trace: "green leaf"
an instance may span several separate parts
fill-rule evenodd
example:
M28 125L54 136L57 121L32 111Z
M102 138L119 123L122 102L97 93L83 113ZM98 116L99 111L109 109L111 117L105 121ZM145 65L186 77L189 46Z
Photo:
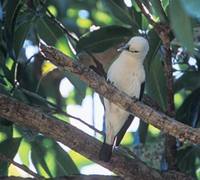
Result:
M166 96L167 92L166 87L166 80L164 74L164 69L162 63L162 57L159 51L161 45L161 41L156 32L152 30L151 30L148 35L149 35L149 41L150 49L146 58L145 64L146 76L146 81L145 86L147 95L149 96L159 104L162 108L164 111L166 108Z
M123 4L119 4L122 3L118 0L104 0L102 1L103 3L108 9L112 15L123 23L128 25L132 25L133 27L136 26L133 21L133 20L129 14L128 15L128 10L124 3ZM127 9L122 8L123 6Z
M55 44L59 38L63 35L62 31L51 21L46 17L44 17L39 19L38 19L35 25L37 30L37 32L42 39L48 44L51 45L55 45Z
M6 140L7 140L12 138L13 134L13 127L6 123L10 121L8 121L4 119L0 118L0 147L2 142L4 142L5 144ZM0 176L2 175L7 176L8 172L9 163L5 162L0 162ZM1 151L3 150L1 149L0 148L0 153L2 153ZM7 148L9 147L5 147L3 148Z
M15 156L18 150L21 140L21 138L10 138L0 143L0 153L4 155L10 159L13 159ZM0 175L5 176L9 175L8 174L8 168L10 164L10 163L2 161L0 163Z
M79 170L78 169L73 161L69 155L56 143L54 143L52 148L55 150L56 165L57 169L57 176L70 175L76 174L80 174Z
M70 156L54 141L48 138L46 138L42 136L37 136L34 142L30 143L32 144L32 158L34 158L34 164L38 172L44 176L47 177L47 175L53 177L63 176L66 175L79 174L79 171ZM42 170L46 172L42 172L41 166L44 169Z
M51 177L51 178L53 177L51 172L48 166L48 164L45 160L46 148L42 146L43 145L37 142L38 141L34 141L32 142L31 143L31 159L34 165L34 166L39 174L46 177Z
M148 39L149 45L150 48L144 63L146 70L149 70L150 68L150 66L152 62L157 54L159 50L161 45L161 41L159 37L155 31L153 30L152 30L148 33L149 41Z
M21 7L22 7L21 0L17 0L13 1L12 0L8 0L6 6L5 10L6 8L5 25L5 31L6 42L8 50L9 55L14 59L16 59L16 56L13 49L13 38L15 26L17 16L20 11Z
M192 16L194 16L196 18L200 18L200 13L199 9L200 5L200 1L198 0L189 0L191 1L185 0L180 0L184 8L187 12L189 14Z
M127 38L129 38L134 35L134 31L133 33L132 29L121 26L118 26L114 25L112 26L106 26L94 31L88 33L81 37L76 47L78 52L85 50L93 52L101 52L111 47L115 44L122 42Z
M75 89L75 100L77 104L81 104L82 100L85 98L87 86L86 84L73 74L68 72L65 72L65 74L69 81L74 85Z
M31 13L26 12L22 14L17 20L18 24L16 28L14 33L14 37L13 46L15 51L16 57L18 57L21 49L23 45L24 41L25 40L30 29L32 24L33 14Z
M161 1L162 0L150 0L152 4L152 6L155 10L157 15L158 15L161 21L162 22L166 22L167 21L167 17L162 6Z
M191 174L192 176L196 177L196 170L200 167L199 163L197 163L200 158L200 146L198 145L192 145L194 146L190 146L182 147L179 151L178 149L177 156L177 160L178 168L183 172L187 174Z
M8 157L12 159L14 157L18 150L21 140L21 138L10 138L0 143L0 152Z
M180 78L175 81L174 89L176 93L177 92L181 90L181 89L190 90L192 91L195 90L195 89L200 87L200 72L194 72L190 71L192 72L185 72Z
M177 39L189 52L193 53L194 49L193 39L193 35L191 21L190 17L186 14L180 1L181 0L173 0L171 1L170 2L170 21L172 29Z
M22 142L21 143L21 144L19 148L19 153L18 151L19 155L20 159L21 159L22 163L28 167L29 165L29 157L30 151L31 149L29 141L28 143L24 138Z
M166 98L167 94L166 81L164 74L164 70L163 66L161 62L162 60L162 56L161 56L158 51L157 54L154 56L149 68L150 69L146 71L146 85L145 83L146 91L147 95L149 96L159 104L163 111L167 110L166 109Z
M186 98L181 106L178 110L176 114L176 119L180 121L193 127L197 127L197 126L200 122L199 123L200 119L200 88L194 91Z

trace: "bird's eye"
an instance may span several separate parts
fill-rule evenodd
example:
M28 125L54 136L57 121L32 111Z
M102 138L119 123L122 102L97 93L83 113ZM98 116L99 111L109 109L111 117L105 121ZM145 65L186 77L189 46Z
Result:
M135 50L131 50L129 49L130 52L135 53L139 53L139 51Z

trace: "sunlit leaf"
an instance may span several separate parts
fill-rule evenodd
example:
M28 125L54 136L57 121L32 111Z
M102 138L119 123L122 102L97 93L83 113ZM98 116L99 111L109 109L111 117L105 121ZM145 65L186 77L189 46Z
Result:
M33 162L37 169L40 173L41 174L45 175L46 178L47 175L53 177L60 176L76 174L79 174L79 171L70 156L56 143L50 139L42 137L43 136L38 136L35 140L35 142L31 144L33 145L37 145L37 147L32 147L32 158L34 158L34 162ZM46 170L45 171L45 172L42 171ZM47 173L46 175L44 174Z
M45 156L46 150L42 145L43 144L39 144L37 141L33 141L32 143L31 141L31 159L38 173L46 177L53 177L48 166L48 164L45 160Z
M62 37L63 38L59 38L55 45L57 49L58 49L68 56L73 57L74 57L74 55L72 51L69 46L69 43L66 38Z
M106 13L101 11L95 11L94 14L95 19L99 22L101 23L110 24L112 23L112 19L109 15L109 14Z
M52 45L56 43L59 38L63 35L62 31L51 21L46 17L45 17L38 19L35 25L37 29L37 32L41 38L42 39L47 43L50 45Z
M87 85L77 77L71 73L67 72L65 72L65 74L69 81L74 85L75 89L75 99L77 104L81 104L82 101L86 94Z
M166 22L167 20L167 16L166 16L163 8L161 2L161 0L150 0L152 4L152 5L156 12L162 22Z
M74 151L70 151L69 154L72 158L73 158L74 162L79 169L80 169L85 166L92 164L92 161L91 161L85 157L78 153Z
M90 28L91 24L92 26L92 21L88 19L80 18L78 18L76 22L79 26L79 27L84 28Z
M29 143L23 139L23 140L20 145L19 150L19 156L23 164L27 166L28 168L29 164L29 157L31 148L29 147L31 147Z
M56 17L58 12L57 11L56 7L52 5L48 6L48 9L51 13L52 14Z
M56 69L56 66L55 65L48 61L44 61L41 68L42 68L42 75L44 76L55 69Z
M56 164L57 170L57 176L68 175L78 174L80 173L78 169L75 164L71 158L68 154L68 153L63 150L56 142L53 146L53 148L55 151Z

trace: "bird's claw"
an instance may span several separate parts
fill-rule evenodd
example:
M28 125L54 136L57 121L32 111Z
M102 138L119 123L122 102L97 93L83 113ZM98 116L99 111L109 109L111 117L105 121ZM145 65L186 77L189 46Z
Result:
M107 78L107 83L113 85L114 85L114 82L113 82L108 79Z

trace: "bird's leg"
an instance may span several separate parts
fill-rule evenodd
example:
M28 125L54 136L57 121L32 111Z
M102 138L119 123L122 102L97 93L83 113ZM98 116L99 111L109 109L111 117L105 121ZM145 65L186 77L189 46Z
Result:
M114 82L110 81L110 79L107 79L107 83L113 85L114 85Z
M106 162L110 161L112 154L113 149L113 145L112 144L108 144L106 143L106 139L105 137L103 144L99 153L99 159Z
M131 99L135 102L139 101L139 99L135 96L131 97Z

